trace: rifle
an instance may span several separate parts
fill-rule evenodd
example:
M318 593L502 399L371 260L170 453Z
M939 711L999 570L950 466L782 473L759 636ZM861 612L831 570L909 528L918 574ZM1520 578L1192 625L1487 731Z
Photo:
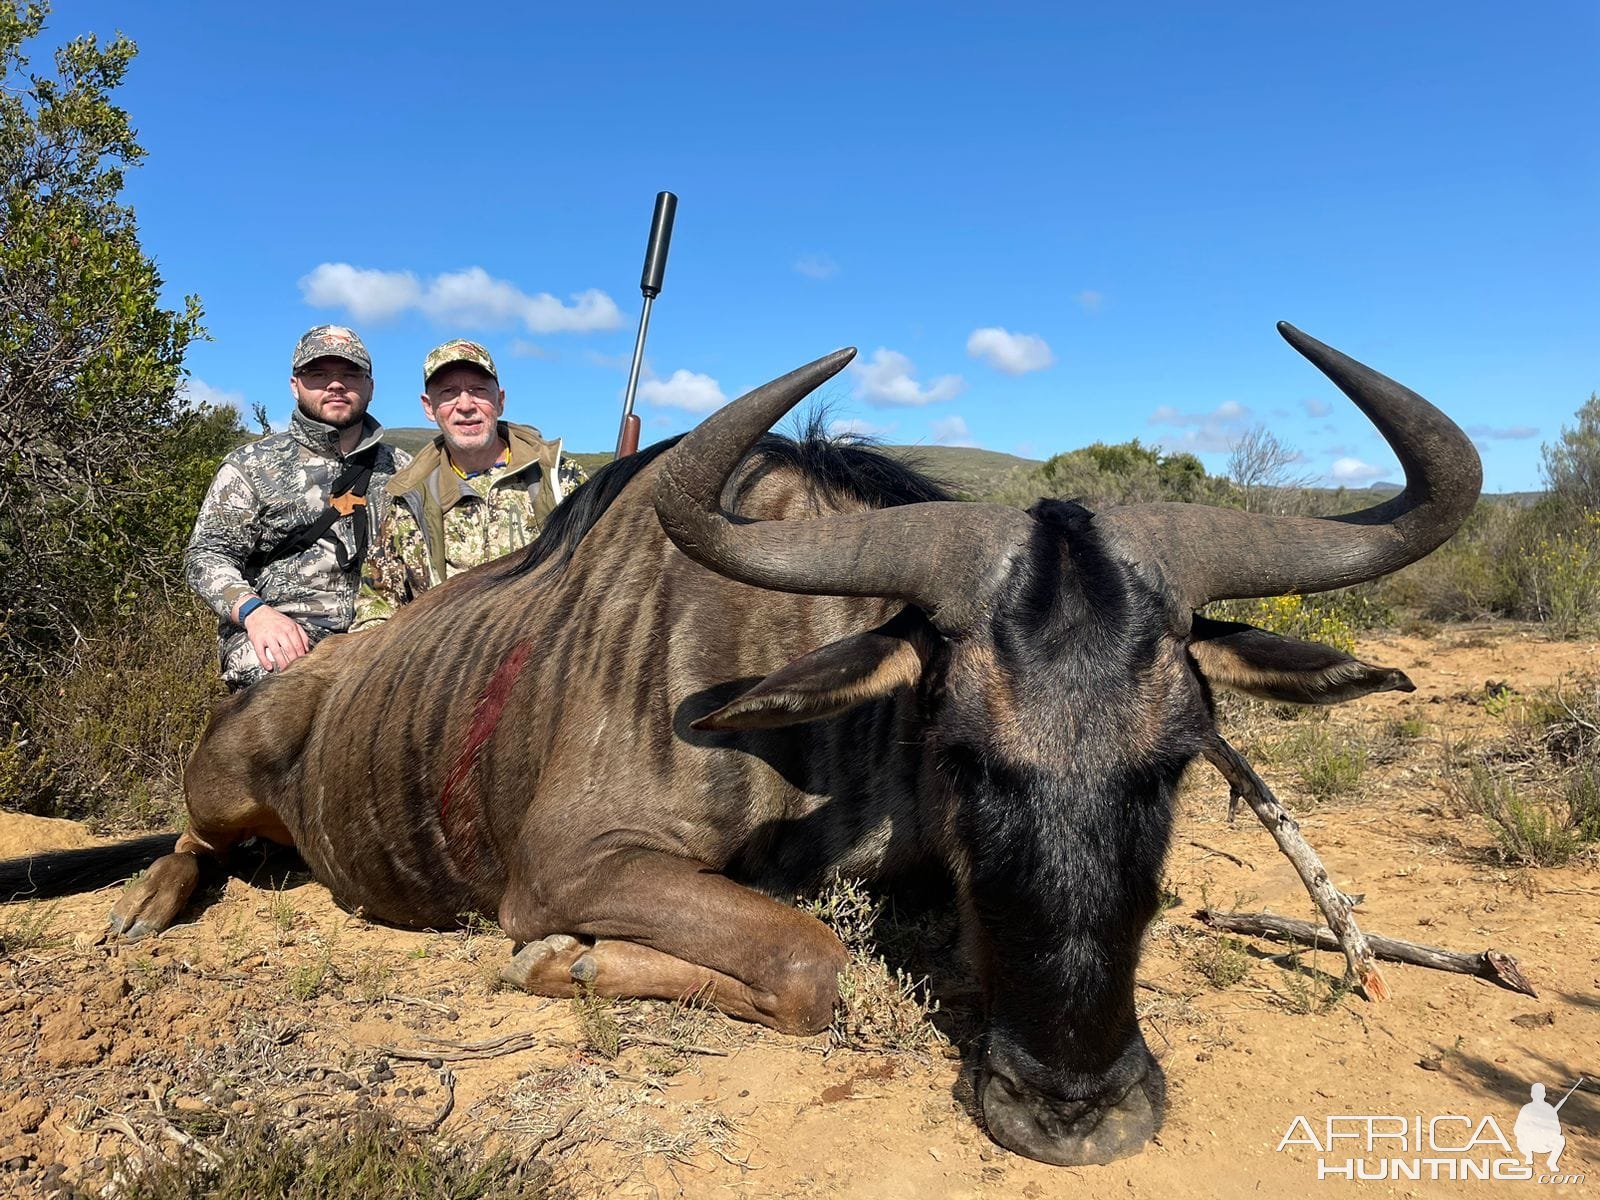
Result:
M660 293L664 277L677 201L673 193L662 191L657 196L640 284L643 304L625 397L624 409L615 456L619 459L637 452L640 432L640 419L633 411L635 396L653 299Z
M1584 1077L1580 1076L1577 1082L1568 1091L1553 1107L1554 1110L1558 1111L1570 1097L1585 1081Z

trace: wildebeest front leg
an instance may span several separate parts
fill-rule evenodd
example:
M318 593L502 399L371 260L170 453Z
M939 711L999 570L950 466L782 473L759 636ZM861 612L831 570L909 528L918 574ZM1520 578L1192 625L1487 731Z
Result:
M108 924L109 933L131 941L166 930L190 900L199 877L199 857L218 858L249 837L262 837L290 846L293 839L276 813L251 793L248 760L238 753L226 726L219 735L216 721L186 768L185 785L189 824L170 854L156 861L145 874L130 884L113 908Z
M501 904L500 922L509 935L529 942L508 967L504 977L539 995L572 996L581 984L604 996L678 999L699 996L723 1012L789 1033L812 1034L828 1026L837 996L837 978L848 957L837 937L817 919L740 885L698 864L664 854L637 852L618 862L596 864L585 879L541 905L515 887Z

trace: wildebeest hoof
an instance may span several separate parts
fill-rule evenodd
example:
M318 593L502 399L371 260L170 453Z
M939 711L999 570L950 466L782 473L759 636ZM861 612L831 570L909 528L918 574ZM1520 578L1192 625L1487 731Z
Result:
M571 994L571 963L584 949L583 944L571 935L558 933L527 943L500 971L499 978L506 983L532 993L550 995Z
M574 961L570 969L571 978L577 982L585 984L592 984L598 975L598 965L592 955L586 954Z

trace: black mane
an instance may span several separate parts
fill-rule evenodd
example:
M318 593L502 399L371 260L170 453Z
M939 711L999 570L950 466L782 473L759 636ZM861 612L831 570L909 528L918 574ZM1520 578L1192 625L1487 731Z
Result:
M751 460L757 470L745 474L747 488L763 470L790 467L812 481L820 493L834 497L849 498L874 508L956 499L955 495L943 484L855 437L829 437L819 416L803 427L798 438L766 433L752 453ZM630 456L607 464L551 513L539 537L506 570L506 578L526 575L552 563L558 572L566 567L581 540L638 474L682 439L683 434L654 444Z

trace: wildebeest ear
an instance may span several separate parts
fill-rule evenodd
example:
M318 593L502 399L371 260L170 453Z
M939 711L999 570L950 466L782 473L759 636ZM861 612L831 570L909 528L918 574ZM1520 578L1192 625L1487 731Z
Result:
M1402 671L1363 662L1329 646L1269 632L1243 623L1218 621L1195 616L1188 650L1200 672L1215 686L1265 699L1302 704L1334 704L1379 691L1415 691L1415 686Z
M877 629L841 639L792 661L725 706L690 723L695 730L752 730L777 728L828 718L917 682L923 670L922 635L926 633L919 620L908 619L904 613Z

